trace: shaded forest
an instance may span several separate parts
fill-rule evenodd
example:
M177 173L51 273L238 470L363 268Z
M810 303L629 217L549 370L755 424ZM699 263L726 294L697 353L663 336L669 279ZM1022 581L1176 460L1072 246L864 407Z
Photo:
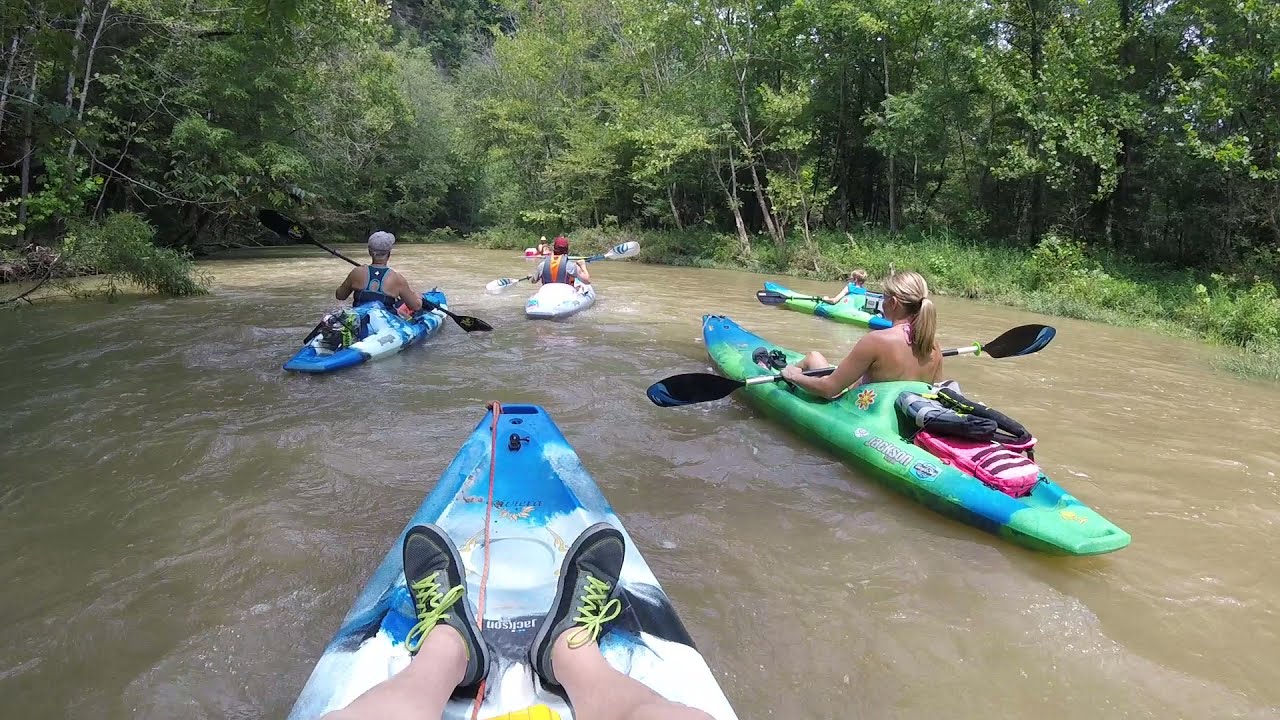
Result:
M1276 277L1280 268L1280 4L1261 0L958 0L716 1L542 0L502 5L483 0L293 0L239 4L216 0L16 0L0 14L0 242L14 251L37 243L109 269L146 252L154 263L180 262L187 252L266 240L251 220L260 205L287 209L330 231L358 235L377 225L412 235L511 226L539 232L610 226L721 233L745 256L761 245L806 247L823 232L943 230L974 242L1033 248L1050 233L1089 249L1178 266Z

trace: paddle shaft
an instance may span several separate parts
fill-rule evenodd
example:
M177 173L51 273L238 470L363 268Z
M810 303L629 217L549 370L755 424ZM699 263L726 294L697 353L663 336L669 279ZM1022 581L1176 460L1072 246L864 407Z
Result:
M422 301L423 307L429 310L437 310L449 317L457 324L467 332L474 330L492 330L491 326L477 318L473 318L469 316L461 316L424 298ZM306 228L290 220L291 225L301 230L300 239L316 246L356 267L360 268L361 264L337 251L314 239ZM272 214L277 215L281 218L287 220L284 216L272 211L263 211ZM313 332L304 343L314 337L317 331ZM292 233L287 233L292 237Z
M602 259L608 259L610 256L606 253L583 258L569 258L576 261L580 260L586 263L590 263ZM504 287L508 287L522 281L531 280L534 276L531 274L518 279ZM542 257L555 257L553 256L539 256Z

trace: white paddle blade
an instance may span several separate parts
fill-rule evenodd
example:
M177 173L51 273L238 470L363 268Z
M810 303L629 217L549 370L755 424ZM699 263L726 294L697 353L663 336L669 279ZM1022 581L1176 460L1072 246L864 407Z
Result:
M635 241L630 241L615 246L604 255L609 259L615 259L632 257L638 254L640 250L640 244Z
M486 292L490 294L496 294L502 292L506 287L516 283L517 281L512 278L500 278L489 282L486 286Z

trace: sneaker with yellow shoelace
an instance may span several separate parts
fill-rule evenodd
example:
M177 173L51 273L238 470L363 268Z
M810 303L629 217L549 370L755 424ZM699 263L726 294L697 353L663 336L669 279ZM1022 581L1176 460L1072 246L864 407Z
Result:
M575 649L597 641L605 624L618 616L622 609L621 600L612 597L616 592L625 554L625 544L621 532L606 523L597 523L580 535L568 551L561 567L556 594L549 612L539 623L530 650L530 663L545 684L558 685L552 665L552 651L558 638L569 629L578 628L568 638L569 648Z
M467 666L459 687L468 688L477 685L489 672L490 654L470 605L465 596L465 571L457 548L445 532L433 524L413 526L406 535L403 546L403 560L406 582L413 602L417 622L408 633L405 643L411 654L416 654L429 633L436 625L443 624L453 628L461 636L467 652Z

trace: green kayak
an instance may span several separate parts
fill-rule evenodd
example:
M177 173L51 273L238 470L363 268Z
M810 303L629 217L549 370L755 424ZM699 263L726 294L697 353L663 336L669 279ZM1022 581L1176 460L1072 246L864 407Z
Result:
M851 293L837 303L822 303L811 300L789 299L782 304L783 308L832 320L837 322L856 325L873 329L881 329L891 327L893 323L879 314L868 313L863 309L868 299L879 299L880 295L867 292L859 288L857 293ZM765 289L782 295L808 297L792 291L785 287L773 282L765 282Z
M768 413L783 420L803 436L830 447L850 465L869 472L893 488L942 513L1036 550L1066 555L1094 555L1115 551L1130 544L1130 535L1098 514L1041 473L1029 495L1016 498L991 488L973 476L945 462L904 438L895 402L901 391L925 392L930 386L915 382L890 382L862 385L833 400L821 399L780 383L755 384L738 391ZM803 356L775 345L746 330L725 316L704 316L703 336L710 358L723 374L736 380L771 373L751 360L755 348L782 349L793 363Z

